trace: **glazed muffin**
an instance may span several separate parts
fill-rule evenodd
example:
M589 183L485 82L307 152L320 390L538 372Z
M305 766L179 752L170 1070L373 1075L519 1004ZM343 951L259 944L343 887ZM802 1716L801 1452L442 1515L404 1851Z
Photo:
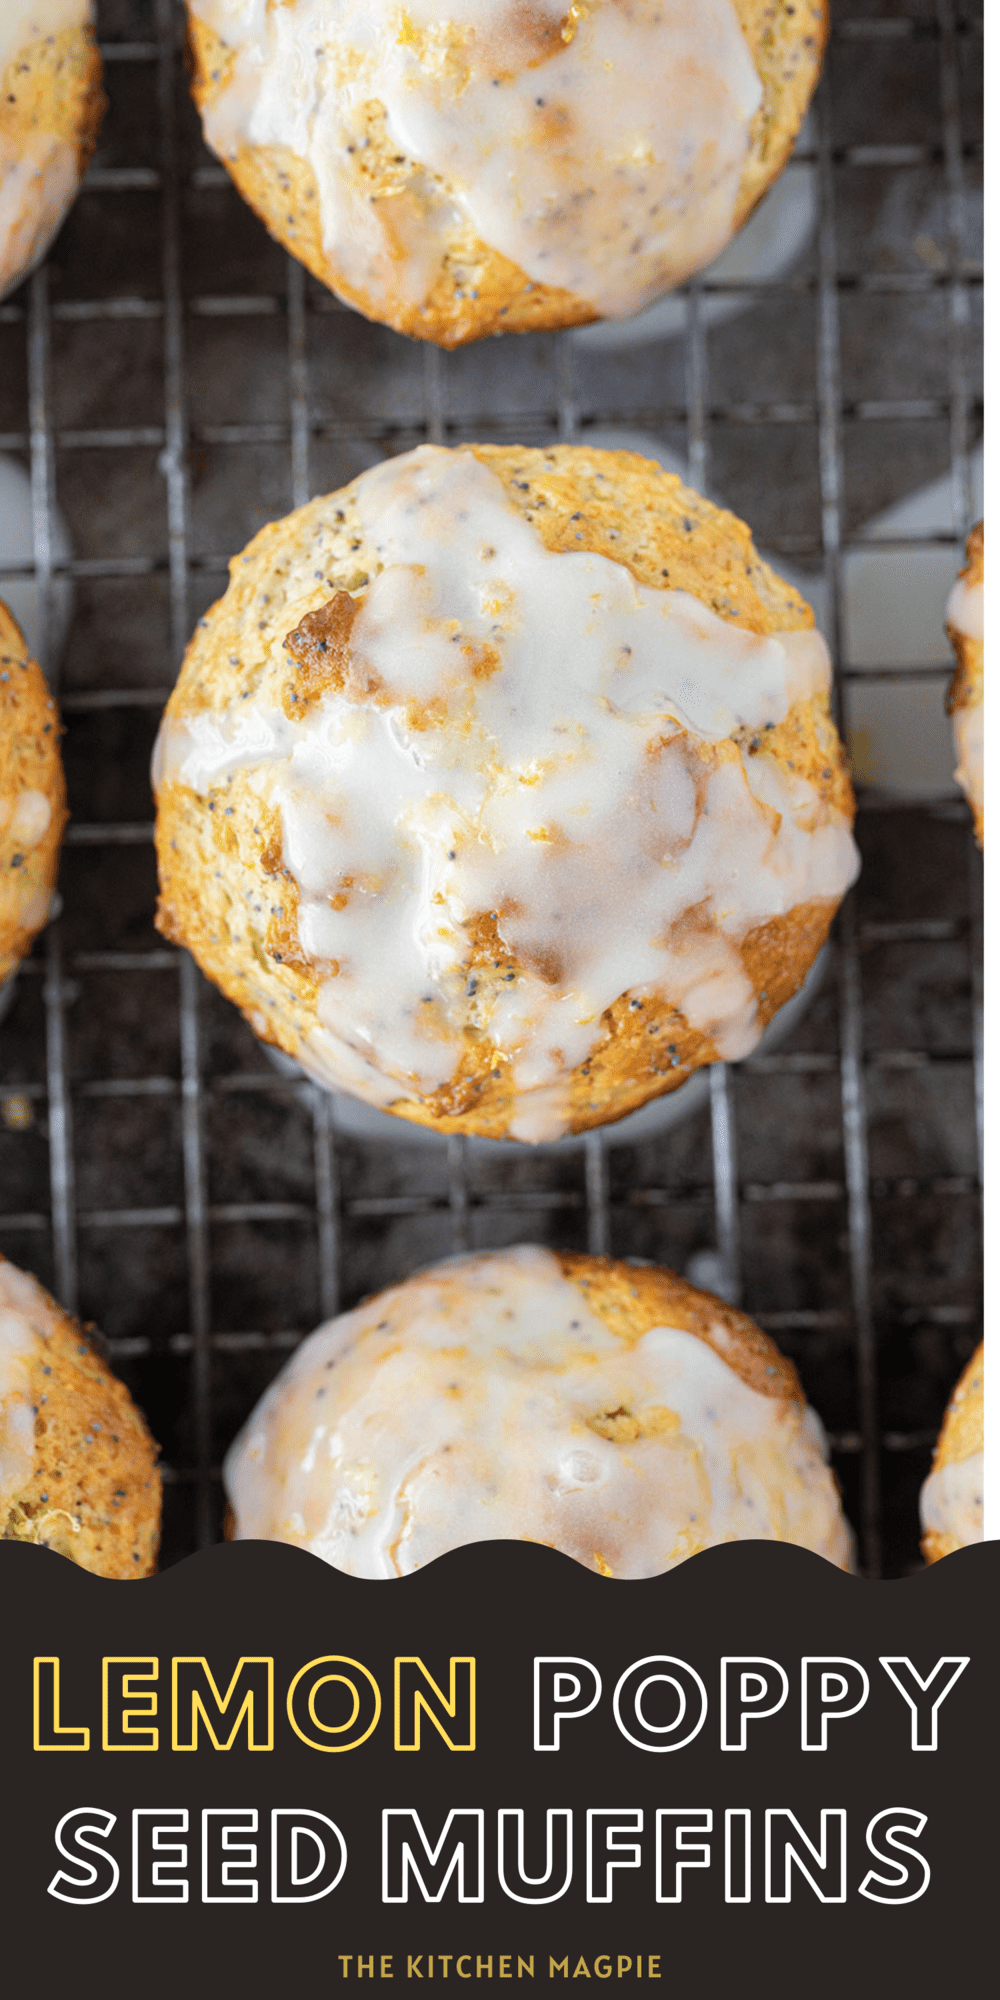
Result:
M109 1579L130 1580L154 1573L159 1542L161 1484L156 1465L157 1449L142 1417L104 1359L95 1333L65 1313L35 1279L0 1256L0 1539L35 1543L59 1552L84 1569Z
M806 604L757 557L748 529L653 464L626 452L472 446L453 451L422 446L264 529L233 564L228 592L200 623L168 705L155 759L161 932L187 947L256 1028L324 1083L439 1130L544 1141L620 1118L710 1061L746 1055L775 1011L800 985L856 868L850 783L828 706L829 658Z
M960 1377L945 1414L930 1473L921 1490L920 1516L923 1533L922 1553L929 1564L956 1550L984 1540L984 1348L981 1343Z
M984 525L981 521L970 533L966 547L966 564L949 596L946 614L946 628L958 661L948 692L947 707L953 718L955 749L959 762L955 775L972 807L977 841L983 846L984 819Z
M849 1568L853 1549L818 1419L806 1404L795 1370L751 1320L666 1270L531 1247L448 1260L373 1298L312 1334L273 1382L227 1455L224 1471L234 1537L281 1540L303 1547L350 1574L373 1578L407 1575L452 1548L496 1538L551 1545L607 1577L655 1576L707 1547L743 1538L791 1542Z
M780 171L792 148L818 75L827 29L827 0L589 0L533 0L340 0L187 0L194 91L208 142L275 237L324 283L371 318L449 348L496 331L563 327L636 312L717 257Z
M20 282L44 254L72 203L95 145L105 107L101 62L94 35L92 0L4 0L0 12L0 296Z
M59 746L60 726L57 708L39 667L30 657L22 634L4 604L0 601L0 986L8 978L49 916L58 868L61 835L67 819L65 786Z

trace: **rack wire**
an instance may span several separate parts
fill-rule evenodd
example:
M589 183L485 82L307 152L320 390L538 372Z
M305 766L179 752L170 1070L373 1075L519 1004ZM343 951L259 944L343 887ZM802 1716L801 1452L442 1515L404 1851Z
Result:
M711 1070L709 1110L660 1140L615 1147L599 1131L566 1157L496 1155L452 1137L430 1152L404 1132L393 1147L344 1136L329 1095L278 1070L186 955L155 940L148 759L154 725L196 617L252 526L336 484L384 452L474 435L542 442L620 424L683 440L692 484L712 488L714 456L727 439L810 441L818 499L812 520L771 533L768 548L825 574L840 705L863 670L841 658L844 558L864 542L847 446L894 425L914 463L951 467L955 561L972 517L970 446L979 421L970 343L982 272L969 255L966 183L981 158L971 123L981 21L945 0L839 8L813 120L820 221L815 250L782 279L740 283L758 339L774 339L771 306L802 315L815 366L761 395L749 359L719 368L704 301L732 288L706 277L687 287L683 359L634 373L584 360L572 335L536 336L450 357L363 325L269 242L200 144L182 70L182 12L173 0L108 0L97 9L112 113L77 207L49 259L0 315L0 445L30 465L34 537L33 573L39 587L41 654L54 682L53 589L71 577L78 606L61 694L73 812L64 856L63 909L20 972L15 1003L0 1033L0 1247L44 1278L66 1306L97 1318L166 1451L165 1561L219 1535L221 1451L275 1369L313 1323L437 1254L528 1239L706 1269L791 1352L828 1427L867 1574L898 1574L917 1562L916 1494L949 1387L980 1325L979 1187L982 1153L981 880L963 806L947 796L908 806L861 794L859 832L867 870L840 915L827 987L785 1049ZM873 342L845 386L842 314L858 300L935 313L935 392L887 396ZM864 182L903 187L914 174L944 192L945 240L929 262L845 257ZM236 354L253 357L253 409L227 422L224 379ZM56 561L56 502L84 553ZM878 544L921 548L941 536Z

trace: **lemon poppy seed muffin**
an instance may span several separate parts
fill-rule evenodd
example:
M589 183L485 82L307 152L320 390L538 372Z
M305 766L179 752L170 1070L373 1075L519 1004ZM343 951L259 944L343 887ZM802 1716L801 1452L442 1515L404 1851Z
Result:
M849 1568L852 1546L818 1420L807 1406L794 1368L750 1319L662 1269L523 1246L440 1263L322 1327L301 1346L272 1384L227 1455L224 1472L235 1538L276 1539L305 1548L352 1575L374 1578L407 1575L453 1547L494 1539L530 1540L556 1548L603 1575L628 1578L656 1575L703 1549L740 1539L786 1540Z
M0 296L20 282L45 252L75 197L93 150L105 107L101 61L94 36L92 0L4 0L0 10Z
M931 1563L956 1550L983 1541L984 1529L984 1347L981 1343L960 1377L947 1408L935 1450L932 1469L921 1490L920 1515L923 1532L922 1550L926 1561Z
M545 1141L620 1118L710 1061L747 1054L772 1014L800 985L856 868L850 782L828 707L829 659L806 604L759 559L745 526L633 453L473 446L417 449L264 529L232 564L229 590L196 631L165 714L154 761L161 932L188 947L261 1035L294 1056L320 1081L441 1131Z
M157 1448L123 1384L113 1375L90 1332L64 1312L35 1279L0 1256L0 1539L32 1542L55 1550L93 1574L127 1581L154 1573L159 1540L161 1484L156 1465Z
M208 141L272 233L323 282L374 320L450 347L495 331L552 328L632 314L718 256L781 169L794 142L818 74L827 28L826 0L507 0L187 0L194 92Z
M60 725L57 708L38 665L31 659L20 630L0 601L0 986L10 975L49 916L58 867L61 836L66 820L65 786L59 745Z
M982 847L984 835L984 525L981 521L970 533L966 547L966 563L949 596L945 624L958 662L948 691L947 706L953 718L955 748L959 761L955 776L966 795L973 812L977 840Z

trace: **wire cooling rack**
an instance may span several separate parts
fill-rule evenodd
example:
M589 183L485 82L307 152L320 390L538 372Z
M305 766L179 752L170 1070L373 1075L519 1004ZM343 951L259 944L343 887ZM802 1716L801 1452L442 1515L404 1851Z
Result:
M868 1574L901 1574L918 1562L917 1496L947 1394L980 1329L981 911L979 863L957 793L908 801L861 793L858 830L865 872L841 914L823 988L781 1051L712 1069L709 1107L657 1138L616 1145L599 1133L565 1154L497 1151L459 1141L371 1143L341 1131L334 1099L275 1067L230 1006L155 931L148 761L159 713L194 620L224 586L226 561L262 522L419 441L583 439L596 425L641 428L686 458L691 480L737 508L768 552L825 581L842 711L861 671L841 661L842 570L872 514L925 482L951 474L952 528L893 547L960 546L973 512L969 452L981 418L974 371L981 274L967 201L979 177L981 20L947 0L835 6L831 45L810 128L820 207L816 240L784 277L726 286L710 277L686 288L684 337L609 354L568 335L505 338L448 356L373 327L342 308L269 240L202 145L183 70L183 20L172 0L100 0L98 15L111 111L80 198L47 262L0 311L0 445L31 469L34 570L39 585L41 653L60 689L72 810L61 877L62 909L21 971L0 1036L0 1247L99 1325L165 1450L165 1563L220 1533L219 1461L229 1439L291 1347L320 1319L438 1255L526 1240L660 1260L714 1282L745 1305L793 1357L825 1422ZM76 601L64 660L45 641L66 576ZM741 317L709 325L712 293L740 292ZM57 561L56 506L67 521L75 556ZM943 693L948 669L945 642L925 674ZM910 686L910 666L876 669Z

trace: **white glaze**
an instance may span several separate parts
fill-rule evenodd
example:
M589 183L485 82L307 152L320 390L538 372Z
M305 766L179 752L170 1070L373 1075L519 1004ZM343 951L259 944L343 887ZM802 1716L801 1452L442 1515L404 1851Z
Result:
M79 179L76 145L52 133L34 132L25 135L17 154L0 139L0 293L23 277L44 253L75 196Z
M47 1339L56 1319L50 1300L36 1280L7 1261L0 1259L0 1526L11 1501L23 1493L33 1473L35 1417L30 1398L30 1365L39 1342Z
M205 111L205 135L222 158L234 158L240 143L287 147L311 165L318 190L325 251L344 278L367 294L422 304L440 267L443 251L465 225L534 280L569 290L608 317L631 314L717 256L733 233L733 209L763 89L731 0L591 0L574 24L563 0L424 0L194 0L193 11L237 53L225 85ZM381 103L391 143L413 164L394 192L372 200L364 170L366 104Z
M981 1450L960 1461L943 1465L931 1472L921 1488L920 1516L922 1529L953 1537L962 1547L983 1541L984 1532L984 1454Z
M45 924L51 912L56 893L40 883L30 887L26 886L17 893L15 914L17 922L27 931L34 934Z
M982 581L971 582L960 576L950 591L946 611L946 624L970 639L982 642L984 635L984 585Z
M46 833L51 822L51 805L45 794L35 789L24 789L13 799L10 817L10 837L27 851L36 846ZM0 802L0 826L4 825L6 816L1 810L4 802Z
M984 812L984 706L981 701L974 705L955 710L952 718L956 754L959 760L955 773L956 780L962 787L971 805L980 812Z
M750 930L812 898L840 898L857 871L849 825L764 750L705 762L699 753L743 725L762 731L829 682L829 655L814 630L758 637L728 623L686 593L638 585L625 567L588 552L552 554L472 453L425 447L367 472L354 487L369 564L381 562L353 626L351 676L342 693L326 694L301 723L253 703L166 720L157 747L154 782L179 781L204 795L241 768L281 815L284 861L299 885L299 944L324 973L316 1030L300 1057L323 1081L386 1105L404 1089L426 1093L452 1078L463 1028L474 1025L512 1058L522 1109L512 1135L536 1141L558 1137L568 1122L567 1077L601 1037L600 1014L622 994L668 996L728 1059L745 1055L760 1037L756 999L737 948ZM467 921L497 910L500 932L523 970L499 989L484 979L469 991ZM274 653L297 617L286 607Z
M448 1261L319 1329L284 1366L229 1451L223 1471L239 1537L292 1541L353 1575L375 1578L411 1573L452 1547L500 1537L548 1543L605 1574L631 1578L657 1574L703 1548L742 1538L793 1541L847 1568L852 1544L828 1466L822 1429L811 1409L751 1390L704 1341L669 1326L648 1331L630 1345L610 1332L548 1250L527 1247Z
M0 7L0 70L12 56L33 43L90 22L93 17L92 0L2 0Z

